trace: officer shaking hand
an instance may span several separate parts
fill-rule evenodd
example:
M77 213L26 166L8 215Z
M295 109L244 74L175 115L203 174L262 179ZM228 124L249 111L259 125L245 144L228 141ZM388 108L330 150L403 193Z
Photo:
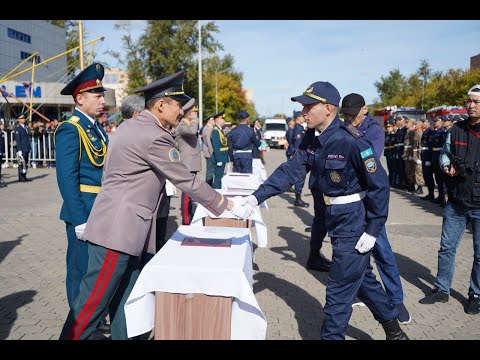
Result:
M345 339L345 335L352 312L352 305L357 296L370 309L377 321L381 323L389 340L407 340L407 335L401 330L397 320L398 310L390 303L384 290L373 274L370 262L371 251L379 234L387 219L389 199L389 186L386 172L380 164L371 142L355 127L342 122L336 113L341 98L338 90L329 82L318 81L310 85L302 94L290 99L303 105L302 115L305 119L308 128L295 154L287 161L279 166L272 174L253 194L242 201L245 206L259 204L271 197L285 192L294 184L311 171L309 185L316 202L323 205L326 227L332 243L333 256L327 284L324 317L321 332L321 339Z

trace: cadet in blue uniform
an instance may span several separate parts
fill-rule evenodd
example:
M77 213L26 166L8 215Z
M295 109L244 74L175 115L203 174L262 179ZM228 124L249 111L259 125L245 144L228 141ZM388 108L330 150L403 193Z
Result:
M30 149L30 138L29 136L30 130L26 124L26 118L24 114L21 114L18 118L19 125L14 129L17 151L17 158L20 158L19 163L18 172L19 182L27 182L32 180L27 179L26 175L28 170L29 157Z
M259 147L261 143L255 134L254 131L248 124L249 115L247 111L241 110L238 114L239 125L228 133L228 153L230 161L233 162L233 171L241 173L252 173L253 151L254 149Z
M292 152L291 156L293 156L299 147L303 139L304 133L305 133L305 129L303 125L304 119L300 113L295 120L295 125L291 133L291 142L293 146ZM295 184L294 187L295 199L294 206L306 208L309 207L309 203L304 202L301 198L301 196L305 181L305 177L301 177Z
M105 89L101 81L104 75L104 67L97 62L83 69L61 92L62 95L72 95L75 102L75 107L72 117L67 121L62 122L57 128L54 137L56 154L57 182L63 199L63 203L60 214L60 219L65 221L68 242L66 260L67 269L66 274L66 284L68 304L72 308L79 292L80 283L87 270L88 262L88 250L87 243L78 239L77 235L82 233L97 195L100 190L102 174L108 142L108 136L96 119L104 109L105 102L104 93Z
M324 200L326 228L332 241L333 254L332 265L327 284L326 303L324 307L324 319L321 332L321 339L344 339L345 334L352 311L352 305L356 296L368 306L377 321L382 324L388 339L409 339L401 329L397 320L398 312L390 302L380 283L375 279L370 262L371 250L387 219L389 196L388 178L373 149L372 143L355 128L342 122L337 115L340 95L337 89L328 82L316 82L307 88L303 94L291 99L304 105L302 113L306 120L308 129L302 142L295 155L278 167L270 177L254 193L243 200L242 204L255 206L273 196L284 192L311 170L310 182L309 186L317 201Z
M390 186L394 185L395 173L395 164L394 159L395 153L394 155L395 147L395 133L393 130L393 124L392 120L387 122L385 138L384 155L386 159L387 163L389 182Z
M222 111L209 117L210 118L214 118L215 122L215 125L212 130L211 137L211 141L213 152L211 161L214 165L214 170L213 189L221 189L221 179L223 178L225 166L229 162L228 153L228 143L227 137L223 134L222 129L225 123L224 116L224 111Z
M405 125L405 119L399 115L396 119L397 129L395 136L395 151L396 179L394 186L395 187L402 190L406 189L406 182L405 163L402 157L404 150L404 145L407 129Z
M435 184L433 176L432 151L430 142L430 138L433 133L433 129L431 128L430 123L428 119L424 119L423 126L423 131L421 139L421 149L422 171L424 180L428 190L428 194L421 199L426 200L434 200L434 192Z
M434 120L434 128L430 136L430 143L432 151L432 168L437 186L439 195L431 202L437 203L444 207L446 203L445 194L445 189L446 187L444 178L444 174L439 161L441 151L445 142L446 137L447 133L443 127L443 122L444 118L441 116L437 116Z

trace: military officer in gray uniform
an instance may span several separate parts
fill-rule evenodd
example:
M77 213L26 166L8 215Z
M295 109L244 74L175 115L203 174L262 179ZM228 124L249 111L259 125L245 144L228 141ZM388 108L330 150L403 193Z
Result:
M206 181L209 185L213 186L214 166L212 155L213 155L213 149L211 141L211 137L213 128L215 125L214 117L209 116L206 121L206 125L203 127L201 135L203 143L203 150L204 156L206 160Z
M176 128L176 142L182 161L191 173L195 174L202 170L201 161L200 147L198 135L199 124L197 114L198 110L195 104L195 99L191 98L183 107L184 115L178 126ZM182 192L181 202L182 224L185 225L189 225L193 216L193 207L192 200L187 193Z
M181 71L140 88L135 92L144 94L146 107L140 114L120 126L109 144L103 173L102 186L92 210L83 234L79 234L80 238L88 241L89 260L87 272L82 281L77 299L69 314L59 339L85 339L89 337L103 312L108 308L111 320L111 336L113 340L128 338L127 334L124 305L138 276L144 251L155 254L156 230L156 218L163 188L167 179L215 215L220 215L227 209L233 215L245 220L254 208L245 209L241 204L241 197L227 199L189 171L182 161L181 156L175 146L175 140L169 127L176 127L183 113L182 105L191 98L183 93L184 72Z

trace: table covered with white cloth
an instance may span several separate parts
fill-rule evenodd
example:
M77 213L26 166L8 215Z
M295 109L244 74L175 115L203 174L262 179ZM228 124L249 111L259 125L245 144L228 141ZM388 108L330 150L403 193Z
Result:
M249 228L209 227L200 228L189 226L180 226L164 246L146 265L140 274L124 307L128 336L132 337L143 334L153 329L155 320L155 292L180 293L186 294L199 293L214 296L232 297L231 339L265 339L267 323L253 292L252 251L251 236ZM232 247L186 246L180 245L185 237L206 238L232 238Z

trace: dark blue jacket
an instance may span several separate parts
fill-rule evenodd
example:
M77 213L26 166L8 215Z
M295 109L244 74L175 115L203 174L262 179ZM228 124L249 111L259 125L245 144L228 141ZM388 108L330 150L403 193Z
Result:
M255 135L261 144L262 136L261 131L255 127L253 127L253 130ZM260 158L260 155L261 151L257 148L259 147L254 147L253 152L253 158Z
M227 139L228 137L228 148L229 158L233 163L233 160L239 158L253 159L253 149L260 147L260 141L255 134L252 128L245 124L240 124L228 133ZM244 151L250 151L248 152L236 152L237 150Z
M25 157L25 154L30 152L30 139L28 133L27 129L26 131L27 126L23 127L19 124L14 130L15 131L15 135L16 145L17 151L22 151L22 152Z
M86 152L84 145L80 143L79 135L79 131L72 121L74 121L82 127L94 147L99 148L102 146L100 131L108 142L108 136L100 125L98 130L83 114L75 109L73 114L69 121L62 122L57 128L54 137L55 145L57 182L63 199L63 203L60 214L60 219L70 223L75 226L85 223L87 220L97 195L96 193L80 192L80 184L95 186L100 186L102 177L103 166L96 166L92 164ZM98 163L102 163L103 157L94 160Z
M372 143L359 131L354 126L348 126L336 117L320 136L315 136L315 130L311 128L307 131L299 148L294 156L278 167L268 179L253 194L260 204L270 197L284 192L303 177L311 170L309 188L329 196L343 196L366 191L366 197L361 201L345 204L326 206L326 221L329 237L356 237L365 232L377 238L387 219L389 200L389 185L387 175L374 151ZM320 201L324 199L314 199Z
M375 120L367 111L366 117L357 129L362 132L365 137L371 141L374 147L375 152L378 158L380 158L383 152L384 147L385 143L385 131L380 125L377 120Z

